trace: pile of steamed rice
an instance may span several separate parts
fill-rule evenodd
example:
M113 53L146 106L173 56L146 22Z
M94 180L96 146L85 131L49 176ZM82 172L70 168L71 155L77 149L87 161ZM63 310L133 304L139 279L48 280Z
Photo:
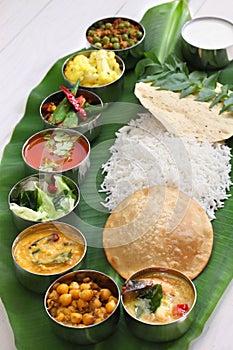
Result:
M224 202L229 196L228 192L232 183L230 178L231 164L230 166L231 150L228 146L218 143L212 144L207 141L199 143L196 139L188 137L177 137L161 129L154 117L148 114L143 114L137 119L131 121L128 125L121 128L116 134L116 139L114 145L110 148L111 156L107 162L103 165L103 173L105 173L105 177L100 191L106 193L105 201L102 203L111 213L121 201L137 190L156 185L173 187L178 189L195 199L206 212L211 220L215 218L215 211L219 208L224 206Z

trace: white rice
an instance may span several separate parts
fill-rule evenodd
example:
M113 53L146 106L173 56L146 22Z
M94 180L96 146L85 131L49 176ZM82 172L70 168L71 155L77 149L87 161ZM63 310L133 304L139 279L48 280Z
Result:
M137 119L131 121L128 125L121 128L116 134L116 139L114 145L110 148L111 156L109 160L102 166L105 177L100 191L106 193L106 199L102 204L111 212L122 200L137 190L150 186L163 185L177 188L196 200L208 214L210 220L215 219L215 211L219 208L224 206L224 200L229 197L228 192L232 183L230 179L230 175L231 167L230 163L231 155L231 150L228 146L221 144L211 144L207 141L202 143L187 137L177 137L161 130L154 117L148 114L143 114Z

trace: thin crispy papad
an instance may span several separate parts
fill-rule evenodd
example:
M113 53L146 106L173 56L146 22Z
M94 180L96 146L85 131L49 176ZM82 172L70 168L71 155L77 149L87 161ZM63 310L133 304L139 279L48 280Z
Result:
M131 274L143 268L152 266L169 267L179 270L192 279L199 275L208 263L213 247L213 229L210 221L206 213L196 201L177 189L164 186L155 186L137 191L122 201L110 215L107 220L103 232L103 245L107 259L114 269L125 279L129 278Z
M139 99L140 103L154 115L156 119L160 121L169 132L177 136L188 136L197 138L197 140L202 141L207 140L212 143L229 139L233 134L233 112L226 112L219 114L221 107L220 103L209 109L210 102L203 102L195 101L195 95L190 95L184 98L180 98L180 93L164 90L160 90L149 83L144 83L140 82L135 85L135 96Z

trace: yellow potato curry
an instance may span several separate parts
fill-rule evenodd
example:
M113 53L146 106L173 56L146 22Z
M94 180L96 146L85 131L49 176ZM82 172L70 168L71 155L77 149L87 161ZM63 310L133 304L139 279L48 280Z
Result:
M113 51L99 50L94 50L88 57L83 54L78 54L68 61L65 67L64 73L66 78L75 84L79 78L80 80L80 85L85 86L93 87L94 86L100 86L108 84L116 80L121 76L122 72L121 68L119 64L116 59L115 53Z

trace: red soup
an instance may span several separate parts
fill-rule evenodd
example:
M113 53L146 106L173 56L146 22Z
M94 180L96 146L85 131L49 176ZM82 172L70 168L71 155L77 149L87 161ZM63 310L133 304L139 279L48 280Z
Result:
M29 138L24 145L23 150L23 157L26 163L31 167L37 170L52 172L66 171L77 167L83 160L89 156L90 146L88 140L83 135L76 131L55 129L49 129L38 133Z

